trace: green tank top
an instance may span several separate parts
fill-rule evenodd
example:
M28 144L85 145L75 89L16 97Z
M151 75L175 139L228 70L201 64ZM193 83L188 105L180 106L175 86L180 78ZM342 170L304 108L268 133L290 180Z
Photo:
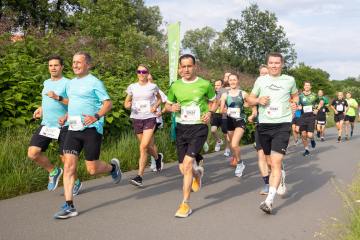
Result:
M228 110L227 111L228 116L237 119L246 119L246 115L244 109L244 101L242 92L240 89L238 95L233 97L229 95L230 91L228 89L227 93L227 97L225 103L227 107Z

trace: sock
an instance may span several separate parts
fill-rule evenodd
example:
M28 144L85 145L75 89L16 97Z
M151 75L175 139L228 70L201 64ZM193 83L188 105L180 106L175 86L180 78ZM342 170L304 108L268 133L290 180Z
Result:
M271 186L269 189L269 192L267 197L265 201L266 202L272 204L274 200L277 190L275 187Z
M116 166L113 164L111 164L112 168L111 172L114 172L116 170Z
M78 179L76 179L75 184L79 184L80 182L80 180Z
M268 176L262 177L265 184L269 184L269 174Z
M305 150L309 151L309 147L307 147L309 146L305 147Z
M67 205L73 208L74 208L74 205L72 200L68 201L66 201Z

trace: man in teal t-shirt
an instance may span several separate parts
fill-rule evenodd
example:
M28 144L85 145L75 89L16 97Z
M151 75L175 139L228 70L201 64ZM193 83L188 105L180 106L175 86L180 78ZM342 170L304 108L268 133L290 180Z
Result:
M67 130L67 126L61 127L58 122L58 119L67 113L67 107L68 101L66 93L66 87L69 81L68 79L62 76L62 71L64 67L63 60L60 56L51 56L48 60L48 69L51 77L44 82L44 86L42 92L42 102L40 107L34 112L33 119L42 118L41 126L36 130L31 139L29 148L28 149L28 157L34 161L40 166L49 172L48 190L53 191L56 189L60 178L63 173L63 169L61 167L57 167L52 164L44 153L47 149L52 140L57 140L59 144L59 154L61 159L63 160L63 146Z
M266 63L269 71L268 75L260 76L256 81L248 100L249 105L259 105L258 120L259 118L258 132L261 145L265 155L271 160L271 168L269 193L265 201L261 202L260 209L269 214L271 213L274 199L277 191L282 194L285 192L285 173L281 168L283 159L286 151L290 136L292 117L297 107L296 104L298 101L298 92L294 78L290 76L281 74L284 63L284 57L279 53L269 53L266 59Z
M72 191L75 181L76 166L81 150L84 149L85 160L86 168L91 175L106 173L110 173L114 183L118 183L121 179L120 161L115 158L111 160L111 164L99 160L102 139L104 119L105 114L110 111L112 107L112 103L102 82L90 73L91 63L91 56L85 52L79 52L74 55L72 66L74 72L76 76L67 86L66 91L69 99L67 121L69 125L69 130L66 137L63 149L64 155L64 191L65 203L59 212L55 214L54 218L59 219L65 219L79 215L73 204L73 196Z
M350 137L354 136L353 135L354 125L356 116L356 112L358 107L358 104L356 100L352 98L352 96L350 92L347 92L346 95L346 99L348 106L348 108L345 117L345 130L346 140L350 139L349 138L349 128L351 125Z
M196 76L196 64L194 56L187 54L180 57L179 62L179 72L182 79L175 81L171 86L168 92L168 100L166 106L166 110L170 112L175 112L176 118L176 145L180 171L183 176L183 200L174 216L184 218L189 216L192 211L188 203L191 190L195 192L199 191L201 187L201 180L203 173L203 168L195 163L195 159L199 154L207 138L208 132L208 128L207 123L209 122L212 112L216 110L216 105L214 102L216 97L214 89L209 81ZM208 102L212 106L209 112Z

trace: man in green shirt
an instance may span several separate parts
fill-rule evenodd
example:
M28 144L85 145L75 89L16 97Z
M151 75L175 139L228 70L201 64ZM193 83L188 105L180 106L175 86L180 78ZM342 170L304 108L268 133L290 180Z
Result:
M321 139L321 141L324 141L324 139L327 117L326 115L329 111L328 107L329 103L329 99L325 96L323 90L319 90L318 93L318 98L317 102L319 105L322 100L323 104L320 108L318 104L318 111L316 117L316 123L317 133L317 137Z
M315 121L315 117L317 113L319 108L321 108L323 104L323 100L320 100L320 104L317 104L318 97L315 93L311 92L311 83L305 80L304 84L304 88L303 92L299 95L299 106L301 106L302 113L299 122L303 145L304 145L305 151L302 156L306 156L310 155L308 144L308 139L310 139L311 144L312 148L315 148L316 144L314 137Z
M297 107L298 97L298 92L294 78L290 76L282 74L282 69L284 65L284 57L279 53L269 53L266 59L269 74L264 76L260 76L256 81L248 100L249 105L259 105L258 120L259 118L258 132L261 145L265 155L271 160L271 165L270 184L268 196L260 205L260 209L269 214L271 214L273 202L282 178L282 163L288 144L290 136L292 117Z
M208 132L208 128L207 123L209 122L212 112L216 110L216 105L215 103L216 95L212 84L208 81L196 76L196 64L194 56L186 54L179 57L179 73L182 78L174 82L171 86L168 92L168 100L165 107L168 112L175 112L176 118L176 145L180 171L183 176L183 200L174 216L184 218L189 216L192 212L188 202L190 198L190 194L191 190L195 192L199 191L201 187L201 180L203 173L203 168L195 163L195 159L199 154L207 138ZM208 102L211 107L209 112Z
M345 117L345 128L346 140L350 139L349 138L349 126L351 126L350 137L352 137L353 136L354 124L356 116L356 111L358 107L358 104L356 100L352 98L352 96L350 92L347 92L346 95L346 99L348 106L348 108Z

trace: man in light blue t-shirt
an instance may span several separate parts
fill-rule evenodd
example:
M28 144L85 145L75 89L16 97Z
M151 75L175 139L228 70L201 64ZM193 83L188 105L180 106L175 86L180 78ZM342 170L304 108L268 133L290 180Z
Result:
M70 80L62 76L62 71L64 67L63 60L60 56L51 56L48 60L48 67L51 77L44 82L44 86L42 92L42 102L40 107L34 112L33 119L42 118L41 126L36 130L31 139L28 150L28 157L34 161L43 168L49 172L48 190L53 191L56 189L60 178L63 173L63 169L61 167L57 167L52 164L44 153L52 140L58 140L59 144L59 153L62 160L63 160L63 147L65 138L68 128L66 125L62 127L58 124L58 119L67 113L68 98L66 94L66 87L69 81ZM78 179L76 184L73 190L73 194L77 194L81 187L81 183Z
M90 74L91 62L91 56L85 52L79 52L74 55L73 60L72 67L76 77L70 81L66 88L66 92L69 98L68 111L66 118L61 119L61 123L67 122L69 126L69 130L65 140L63 149L64 155L64 191L65 203L61 210L53 216L58 219L65 219L79 215L73 204L73 196L72 191L75 181L76 166L81 150L84 149L85 161L86 167L90 175L107 173L111 174L114 183L120 182L121 178L120 162L115 158L111 160L111 164L99 160L105 114L110 111L112 107L112 103L101 80Z

